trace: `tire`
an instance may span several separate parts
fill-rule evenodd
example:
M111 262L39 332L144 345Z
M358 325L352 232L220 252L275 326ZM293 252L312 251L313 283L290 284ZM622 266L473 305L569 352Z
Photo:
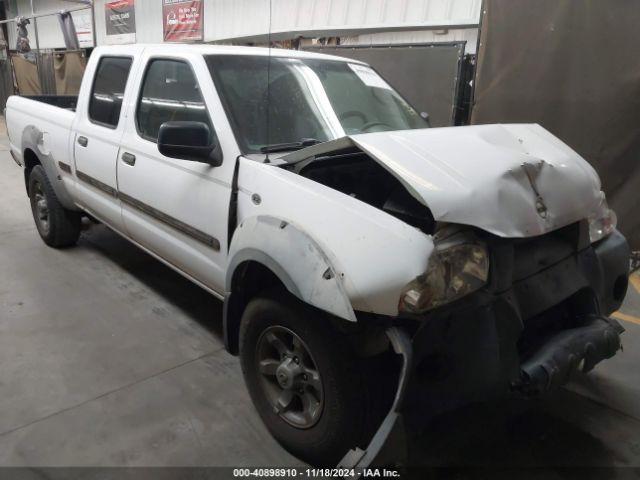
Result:
M261 296L250 301L243 314L240 327L240 358L245 381L254 405L271 434L289 452L312 465L323 466L334 466L349 450L362 443L367 433L368 401L363 376L357 366L358 362L344 335L336 331L323 313L299 301L287 293L277 291ZM267 338L271 332L286 337L287 330L300 338L310 355L302 364L315 366L320 378L322 399L320 413L313 424L305 426L296 425L282 415L287 415L287 410L278 414L274 407L272 389L282 388L275 377L261 373L259 363L263 358L265 341L268 348L272 347ZM316 390L304 384L303 390L316 394ZM278 351L274 348L270 353L277 355ZM298 400L297 407L304 405Z
M31 172L29 178L29 194L32 213L39 234L44 242L49 246L55 248L62 248L71 246L76 244L81 230L81 216L80 212L71 211L66 209L61 205L49 180L46 175L44 168L40 165L36 165Z

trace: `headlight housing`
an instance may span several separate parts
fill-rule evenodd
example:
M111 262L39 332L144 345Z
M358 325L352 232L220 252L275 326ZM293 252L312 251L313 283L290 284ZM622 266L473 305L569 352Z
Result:
M613 232L617 224L617 217L614 211L608 206L604 193L602 193L602 199L595 212L588 217L589 227L590 242L594 243L604 238Z
M440 249L436 248L429 260L429 265L427 271L408 284L402 291L399 302L399 309L400 313L420 314L440 306L450 303L479 289L487 283L489 271L489 255L486 247L479 243L462 243Z

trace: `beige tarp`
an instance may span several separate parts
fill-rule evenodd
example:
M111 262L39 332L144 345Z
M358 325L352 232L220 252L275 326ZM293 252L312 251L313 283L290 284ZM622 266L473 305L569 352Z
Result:
M42 54L41 68L47 71L42 72L50 87L46 87L47 92L42 92L37 70L36 64L29 61L18 54L12 54L12 61L19 94L24 95L39 95L43 93L50 93L60 95L77 95L86 66L86 59L80 51L72 51L68 52L47 52ZM55 92L50 90L55 88Z
M27 60L18 54L12 54L11 58L19 94L22 95L40 95L41 91L37 68L36 64Z
M79 91L83 74L86 67L86 59L77 51L72 52L67 52L63 54L54 53L54 63L56 91L58 95L77 95Z
M485 0L486 13L483 17L472 123L537 122L573 147L598 170L610 203L618 213L620 227L636 249L640 248L640 8L638 0Z

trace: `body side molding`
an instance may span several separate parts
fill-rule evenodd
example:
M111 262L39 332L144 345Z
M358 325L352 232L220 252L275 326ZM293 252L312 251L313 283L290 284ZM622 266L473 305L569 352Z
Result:
M109 185L98 180L94 178L79 170L76 170L76 175L79 180L90 185L107 194L117 199L118 194L117 190Z
M132 207L186 235L210 247L216 251L220 251L220 243L218 239L159 210L131 196L119 191L112 187L88 175L81 171L77 170L76 175L79 180L92 186Z
M60 161L58 161L58 165L61 170L69 174L71 174L72 173L71 166L68 164L64 162Z
M210 247L216 251L220 251L220 244L219 240L212 236L167 214L128 195L118 191L117 197L124 203L131 206L144 213L194 239Z

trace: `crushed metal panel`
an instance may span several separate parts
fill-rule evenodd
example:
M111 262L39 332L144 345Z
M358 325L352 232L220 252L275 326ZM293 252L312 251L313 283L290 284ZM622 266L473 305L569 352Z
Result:
M474 226L503 237L528 237L540 235L583 219L596 209L601 200L600 181L592 167L565 144L538 125L487 125L482 126L455 127L360 134L321 144L286 155L281 160L292 162L344 149L351 145L357 146L397 177L414 197L430 208L435 220Z
M581 157L539 125L489 125L376 133L352 136L353 142L397 175L412 193L420 197L431 210L435 220L471 225L503 237L527 237L540 235L582 219L596 208L601 199L600 184L597 174ZM528 164L536 171L534 187L531 182L531 171ZM540 214L540 198L545 206L545 215Z

